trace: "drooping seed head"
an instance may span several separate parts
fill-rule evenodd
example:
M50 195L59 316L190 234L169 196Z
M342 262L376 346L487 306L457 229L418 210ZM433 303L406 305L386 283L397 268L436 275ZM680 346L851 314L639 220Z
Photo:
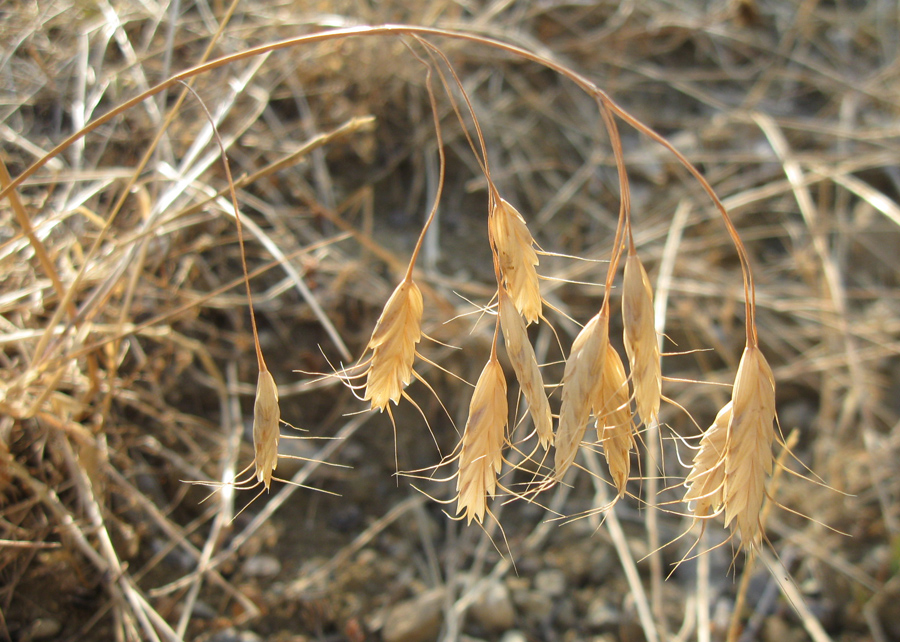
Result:
M277 388L271 373L267 370L261 370L258 377L258 383L254 407L253 438L255 457L255 470L258 481L263 483L266 489L269 489L273 472L277 465L280 430L280 412Z
M606 358L608 342L608 317L602 310L586 324L574 341L568 358L566 362L562 382L562 398L558 428L555 440L555 479L560 480L573 462L586 430L592 407L592 400L596 398L602 381L602 372Z
M610 475L617 488L619 499L624 495L630 471L630 454L635 443L628 382L623 362L613 346L607 343L600 388L596 397L592 403L594 416L598 418L596 424L598 439L603 444L605 457L610 471Z
M493 497L496 490L497 478L502 466L502 450L508 418L507 390L505 378L499 361L492 357L487 363L477 381L469 409L469 414L462 440L457 483L458 502L457 515L464 513L469 524L474 517L481 524L486 508L487 495Z
M773 373L760 349L755 346L748 346L744 350L736 377L732 395L732 415L728 430L725 464L724 497L726 527L734 522L740 531L743 545L753 548L761 542L762 535L759 522L759 515L765 492L766 479L773 469L773 458L771 448L774 436L775 398L775 385Z
M524 317L527 323L537 322L541 316L542 304L536 267L539 262L534 246L534 241L524 219L514 207L503 199L498 199L489 216L489 228L498 256L500 271L516 308Z
M527 402L541 445L547 450L553 443L552 418L551 411L534 350L528 338L526 327L522 317L516 309L505 288L501 287L499 291L499 315L507 352L523 394Z
M693 460L692 468L684 483L688 489L682 501L687 503L694 502L689 508L696 517L703 518L716 514L722 507L724 495L725 461L727 446L728 426L731 420L733 402L729 401L718 413L712 425L705 431Z
M404 280L396 288L387 302L374 330L367 348L373 351L368 369L364 400L371 402L371 407L383 411L390 401L398 403L403 389L412 381L416 346L421 339L421 322L424 308L422 293L412 280Z
M622 302L624 329L624 343L630 366L638 414L641 420L646 424L658 417L661 397L661 374L659 346L655 329L653 299L652 289L646 271L637 255L629 254L625 264Z

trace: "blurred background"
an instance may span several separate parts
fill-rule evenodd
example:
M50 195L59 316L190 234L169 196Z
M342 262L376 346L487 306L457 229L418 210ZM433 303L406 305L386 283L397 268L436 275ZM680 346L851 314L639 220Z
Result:
M780 432L797 436L774 487L764 556L750 563L717 520L694 530L679 501L692 441L726 401L744 343L743 292L737 254L709 197L667 150L620 122L632 198L636 244L665 311L663 375L662 453L634 458L629 493L609 516L590 513L611 497L588 451L566 482L531 502L496 500L484 529L453 520L455 488L453 455L475 381L488 355L494 324L481 313L495 291L487 234L487 185L465 135L475 135L468 113L461 122L436 75L433 80L447 165L438 217L417 264L426 306L420 375L392 415L373 413L329 372L358 360L387 298L401 278L439 184L438 146L420 47L399 35L335 39L238 60L194 77L191 94L178 84L124 111L47 162L0 209L0 640L427 641L726 640L768 640L900 640L900 428L900 204L900 6L890 1L559 2L555 1L310 2L101 0L77 3L8 1L0 5L0 131L5 185L78 129L176 72L256 45L332 28L398 22L468 31L523 47L582 73L697 165L728 208L750 255L757 283L759 340L776 374ZM494 182L528 222L541 256L542 294L557 309L530 330L546 381L559 382L564 347L599 308L620 205L615 162L595 101L559 74L495 48L430 35L457 72L483 130ZM254 458L250 438L257 368L234 216L213 119L236 185L262 349L280 390L284 435L277 475L304 487L274 481L271 492L219 490L185 482L229 480ZM514 433L513 464L534 448L527 419ZM505 472L502 485L521 493L534 475ZM621 322L614 292L611 340L621 352ZM523 416L510 368L510 406Z

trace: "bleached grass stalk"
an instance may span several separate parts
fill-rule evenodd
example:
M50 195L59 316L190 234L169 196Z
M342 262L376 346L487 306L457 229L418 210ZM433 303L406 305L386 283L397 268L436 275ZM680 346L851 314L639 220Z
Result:
M625 263L622 302L624 333L624 344L629 363L638 415L643 423L647 425L658 417L661 397L661 370L659 344L655 330L653 298L652 289L645 269L636 253L630 251Z
M592 401L597 397L602 381L602 375L608 344L608 314L605 307L584 326L574 341L568 358L566 362L562 382L562 399L558 429L555 439L555 464L554 478L559 482L574 460L586 430L592 407Z
M536 267L539 261L534 245L534 241L521 214L507 201L494 195L489 218L490 236L496 251L502 278L517 309L529 324L538 321L541 316L542 304Z
M469 409L469 414L462 440L457 481L457 515L464 514L469 524L473 518L479 523L483 523L487 497L495 494L498 476L502 466L502 450L508 418L507 388L504 373L493 349L492 354L477 381Z
M630 455L635 443L628 382L623 362L613 346L607 343L605 360L602 373L599 394L593 401L593 413L597 419L596 426L598 439L603 445L604 453L612 479L617 489L617 499L624 495L630 471L631 459Z
M534 349L529 340L525 324L505 288L501 287L499 291L499 317L508 355L517 379L528 406L541 446L548 450L553 443L552 414Z

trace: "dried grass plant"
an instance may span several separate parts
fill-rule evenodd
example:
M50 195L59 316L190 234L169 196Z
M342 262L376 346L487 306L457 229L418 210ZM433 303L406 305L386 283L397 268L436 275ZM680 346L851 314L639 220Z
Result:
M95 610L66 623L69 639L204 640L221 621L238 626L281 618L237 560L266 553L319 565L283 594L314 622L303 627L362 641L386 619L318 608L308 586L341 593L340 570L381 533L417 533L431 581L442 585L447 640L459 637L470 604L511 569L511 554L485 570L490 544L472 545L480 530L448 526L459 548L443 550L422 497L380 512L372 499L388 418L394 429L394 473L404 464L430 470L418 425L426 424L439 448L459 438L447 463L458 465L438 492L466 525L517 527L545 504L550 519L576 511L603 525L623 563L614 589L631 593L646 640L690 638L693 619L674 623L661 582L660 523L701 522L695 587L684 591L701 642L710 640L712 595L747 589L710 585L716 520L721 516L735 547L774 565L764 542L791 560L793 541L809 542L799 574L824 566L856 586L872 640L886 640L895 585L870 568L858 549L829 539L819 552L793 514L765 519L765 505L795 507L827 523L847 521L836 503L782 484L777 502L769 479L792 460L776 428L776 404L792 424L817 425L796 448L866 508L852 519L861 540L876 541L878 558L898 532L895 507L896 414L889 400L897 338L893 292L900 269L889 246L900 217L895 198L892 75L894 37L871 16L886 4L859 11L806 4L797 11L751 2L731 3L728 15L682 18L629 3L597 3L597 7L435 4L421 15L395 1L378 8L430 26L382 24L372 8L334 28L343 6L324 16L195 4L180 18L151 3L125 9L125 2L66 12L54 6L13 7L26 29L4 22L0 75L9 99L0 118L0 269L5 274L0 303L0 638L40 639L42 594L85 595ZM365 528L340 550L315 541L284 556L265 533L293 491L312 486L344 497L321 495L302 510L316 533L355 501ZM633 473L640 437L690 426L684 408L709 421L711 399L722 409L698 441L689 471L677 479L675 448L647 453L643 470ZM687 503L688 515L666 510L646 519L652 591L646 595L615 505L631 492L647 507ZM862 42L884 65L867 74L831 74L836 60ZM526 537L509 538L508 552L528 556L557 545L543 522ZM789 87L784 109L822 102L816 113L763 114L773 87ZM780 583L816 642L828 637L798 592ZM706 56L728 64L694 77L678 65ZM667 319L677 354L667 354L664 379L658 322ZM396 234L384 212L425 212ZM471 393L458 373L484 361L488 336L491 350ZM289 441L288 419L327 441ZM602 450L616 491L611 502L596 463ZM832 41L821 25L834 24L855 40ZM536 29L497 31L498 16ZM815 398L815 420L805 418L797 399ZM456 435L450 415L468 408L464 431ZM733 386L727 398L692 379ZM785 69L750 62L775 52ZM511 371L508 378L497 352L502 333ZM593 475L595 497L584 500L584 472ZM288 382L288 370L328 375ZM357 468L320 472L331 458ZM209 604L220 611L210 625L198 617ZM492 334L470 319L495 316ZM218 490L204 499L188 479ZM441 234L456 228L465 239L456 245ZM509 408L521 393L529 415ZM241 415L252 398L252 423Z

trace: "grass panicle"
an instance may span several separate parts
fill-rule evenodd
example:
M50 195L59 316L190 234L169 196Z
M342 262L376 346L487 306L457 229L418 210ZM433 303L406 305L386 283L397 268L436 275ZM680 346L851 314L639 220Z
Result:
M387 302L377 323L367 347L372 353L368 367L364 400L370 401L372 407L383 411L391 401L397 404L405 387L412 381L416 347L422 337L421 324L424 307L421 291L411 279L405 279L396 288Z
M548 450L553 443L552 414L534 349L529 340L526 327L522 317L516 309L505 287L500 287L499 292L499 310L500 322L508 355L517 379L528 406L541 446Z
M457 482L457 515L464 514L469 524L473 519L482 524L486 508L487 496L494 497L497 484L497 478L502 466L502 454L508 417L507 387L502 367L493 353L477 381L469 409L469 414L462 439Z
M592 401L594 415L597 419L596 425L598 440L602 442L611 477L617 489L619 499L624 495L628 478L630 473L631 452L635 445L634 430L627 377L622 359L611 344L607 343L606 352L598 394Z
M540 319L542 312L542 304L536 268L539 263L532 236L523 217L511 204L501 198L496 198L489 216L489 229L498 258L501 274L516 308L529 324Z
M766 480L773 467L772 443L774 439L775 397L774 377L770 367L758 346L751 345L745 348L740 362L732 394L732 416L728 426L725 459L724 499L726 526L734 524L740 532L743 546L752 548L758 546L762 537L759 521L759 515L765 493Z
M655 330L653 296L652 289L645 268L636 253L629 253L625 263L622 302L624 333L624 346L628 357L638 416L645 425L658 417L661 398L661 368L659 344Z
M559 421L555 442L554 478L559 481L574 461L576 455L587 427L592 407L592 400L596 398L602 382L602 375L607 351L609 318L604 308L587 323L573 342L570 353L565 365L562 383L562 398Z

